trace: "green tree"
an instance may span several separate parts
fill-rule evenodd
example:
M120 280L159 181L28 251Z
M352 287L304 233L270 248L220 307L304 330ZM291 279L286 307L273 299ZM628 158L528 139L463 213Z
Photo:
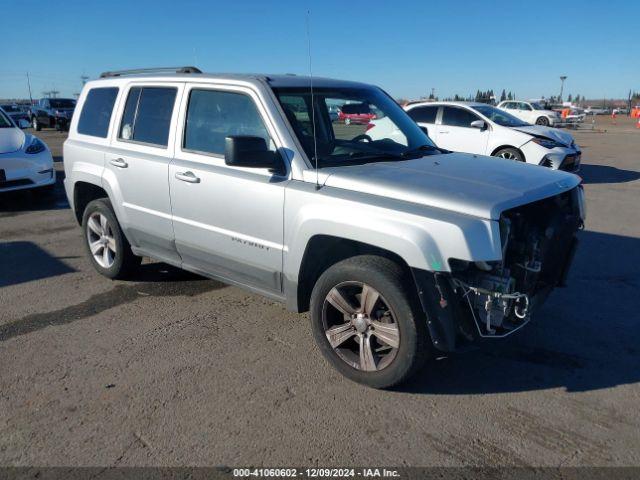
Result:
M568 102L572 102L572 96L570 93L567 98L567 100Z
M505 101L507 99L507 95L506 94L505 89L503 89L500 97L500 101Z
M508 100L513 100L514 98L511 91L509 91L507 97Z

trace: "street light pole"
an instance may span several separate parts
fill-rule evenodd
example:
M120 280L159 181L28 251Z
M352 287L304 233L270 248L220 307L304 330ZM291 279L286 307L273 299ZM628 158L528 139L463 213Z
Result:
M564 76L560 76L561 83L561 87L559 99L559 102L562 102L563 91L564 81L566 80L567 76L563 75Z

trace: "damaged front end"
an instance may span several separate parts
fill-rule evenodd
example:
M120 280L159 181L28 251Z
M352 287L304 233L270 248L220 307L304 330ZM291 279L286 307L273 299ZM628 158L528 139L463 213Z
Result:
M428 320L430 333L435 347L445 351L459 350L462 346L480 337L505 337L527 324L536 308L543 302L554 287L563 286L577 245L576 233L583 225L585 215L582 186L579 186L564 193L503 212L499 221L502 247L502 261L494 262L450 260L451 273L439 273L422 276L422 286L418 282L420 298L426 311L432 313Z

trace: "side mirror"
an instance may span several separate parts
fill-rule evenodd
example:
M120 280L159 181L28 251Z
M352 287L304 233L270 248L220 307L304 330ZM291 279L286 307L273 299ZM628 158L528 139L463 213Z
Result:
M24 119L19 119L18 122L18 126L20 129L24 129L29 128L31 124L27 121Z
M476 120L470 123L470 125L471 128L477 128L481 130L485 130L487 127L485 121L481 120Z
M258 168L281 169L281 162L276 152L270 151L264 138L256 136L239 136L227 136L225 140L225 164L232 166Z

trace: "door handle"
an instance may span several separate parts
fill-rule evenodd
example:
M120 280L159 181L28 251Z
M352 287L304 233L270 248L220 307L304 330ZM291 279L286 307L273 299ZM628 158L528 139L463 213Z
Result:
M112 165L119 168L127 168L128 166L128 164L124 159L120 158L115 158L117 159L112 159L109 161L111 165Z
M440 131L437 133L442 134L447 134L451 132L447 131Z
M175 173L175 177L176 179L190 183L198 183L200 182L200 178L196 176L193 172L189 171L185 171L187 172L179 172Z

